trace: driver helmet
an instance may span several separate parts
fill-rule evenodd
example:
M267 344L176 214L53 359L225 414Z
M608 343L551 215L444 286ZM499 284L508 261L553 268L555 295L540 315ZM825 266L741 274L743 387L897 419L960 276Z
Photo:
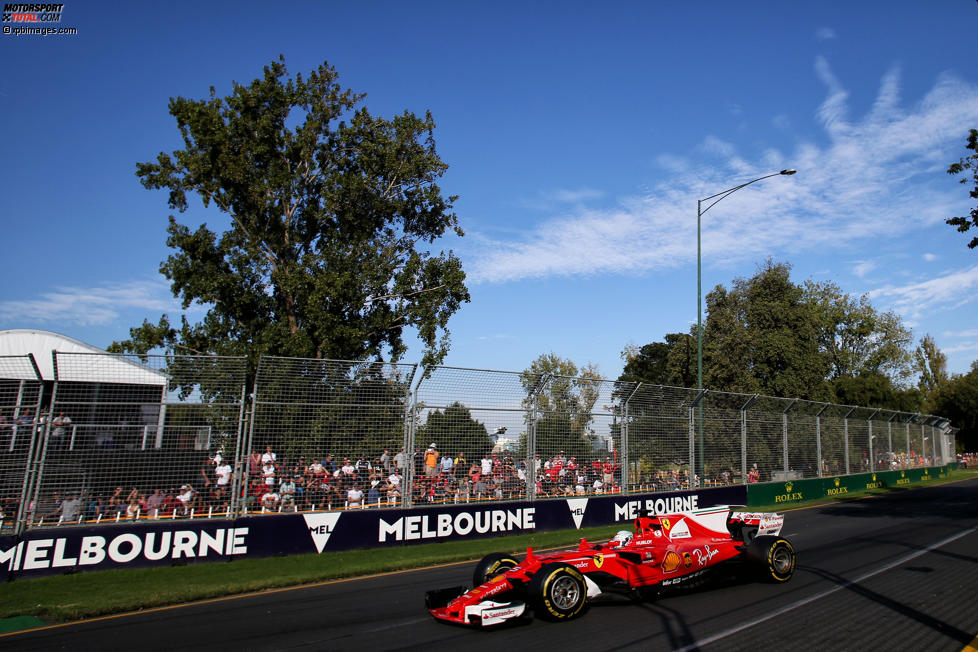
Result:
M627 545L631 540L633 535L630 531L624 530L620 530L616 534L612 539L612 541L617 542L619 547Z

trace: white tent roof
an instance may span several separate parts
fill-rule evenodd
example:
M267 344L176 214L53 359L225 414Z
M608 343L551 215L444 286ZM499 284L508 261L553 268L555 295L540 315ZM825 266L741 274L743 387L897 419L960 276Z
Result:
M27 329L0 330L0 356L24 356L32 352L43 380L55 380L53 352L73 354L103 354L74 357L69 369L62 369L59 380L112 383L164 385L167 381L166 374L124 358L111 355L98 348L63 335L47 331ZM34 380L33 375L24 379Z

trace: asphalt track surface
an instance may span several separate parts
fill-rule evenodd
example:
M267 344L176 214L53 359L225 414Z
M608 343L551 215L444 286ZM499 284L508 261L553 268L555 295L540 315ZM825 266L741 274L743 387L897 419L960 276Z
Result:
M510 652L516 650L755 650L776 649L863 650L957 650L978 645L978 478L858 501L789 512L783 532L798 550L798 566L794 578L785 585L720 582L695 591L670 594L652 602L634 602L619 596L598 600L581 618L563 624L530 619L515 626L477 630L435 622L422 607L424 590L468 583L472 564L460 564L218 600L39 629L0 637L2 650L216 650L442 650Z

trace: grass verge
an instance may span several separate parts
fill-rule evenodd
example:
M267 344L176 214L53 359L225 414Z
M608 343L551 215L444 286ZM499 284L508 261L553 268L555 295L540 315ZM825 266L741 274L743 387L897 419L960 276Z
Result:
M545 532L478 540L462 541L262 559L245 559L222 563L204 563L182 566L88 572L9 582L0 591L0 632L13 630L14 622L1 620L17 617L34 617L49 622L62 622L224 596L454 562L474 560L492 551L520 552L531 546L538 550L575 544L581 536L593 539L607 538L620 528L622 524L573 531ZM907 489L877 489L807 502L801 508L824 503L848 501ZM951 472L948 482L976 477L978 469ZM930 486L938 483L930 481L913 487ZM782 504L768 509L786 511ZM766 508L758 506L750 509L760 511Z

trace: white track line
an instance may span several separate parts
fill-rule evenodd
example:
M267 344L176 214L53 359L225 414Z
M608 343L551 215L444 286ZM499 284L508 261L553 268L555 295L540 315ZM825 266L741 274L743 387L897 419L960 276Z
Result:
M852 585L860 583L876 575L890 570L963 537L978 531L978 525L940 541L922 550L910 554L896 560L884 566L822 592L795 602L770 613L732 628L677 649L674 652L690 652L738 633L835 593Z

